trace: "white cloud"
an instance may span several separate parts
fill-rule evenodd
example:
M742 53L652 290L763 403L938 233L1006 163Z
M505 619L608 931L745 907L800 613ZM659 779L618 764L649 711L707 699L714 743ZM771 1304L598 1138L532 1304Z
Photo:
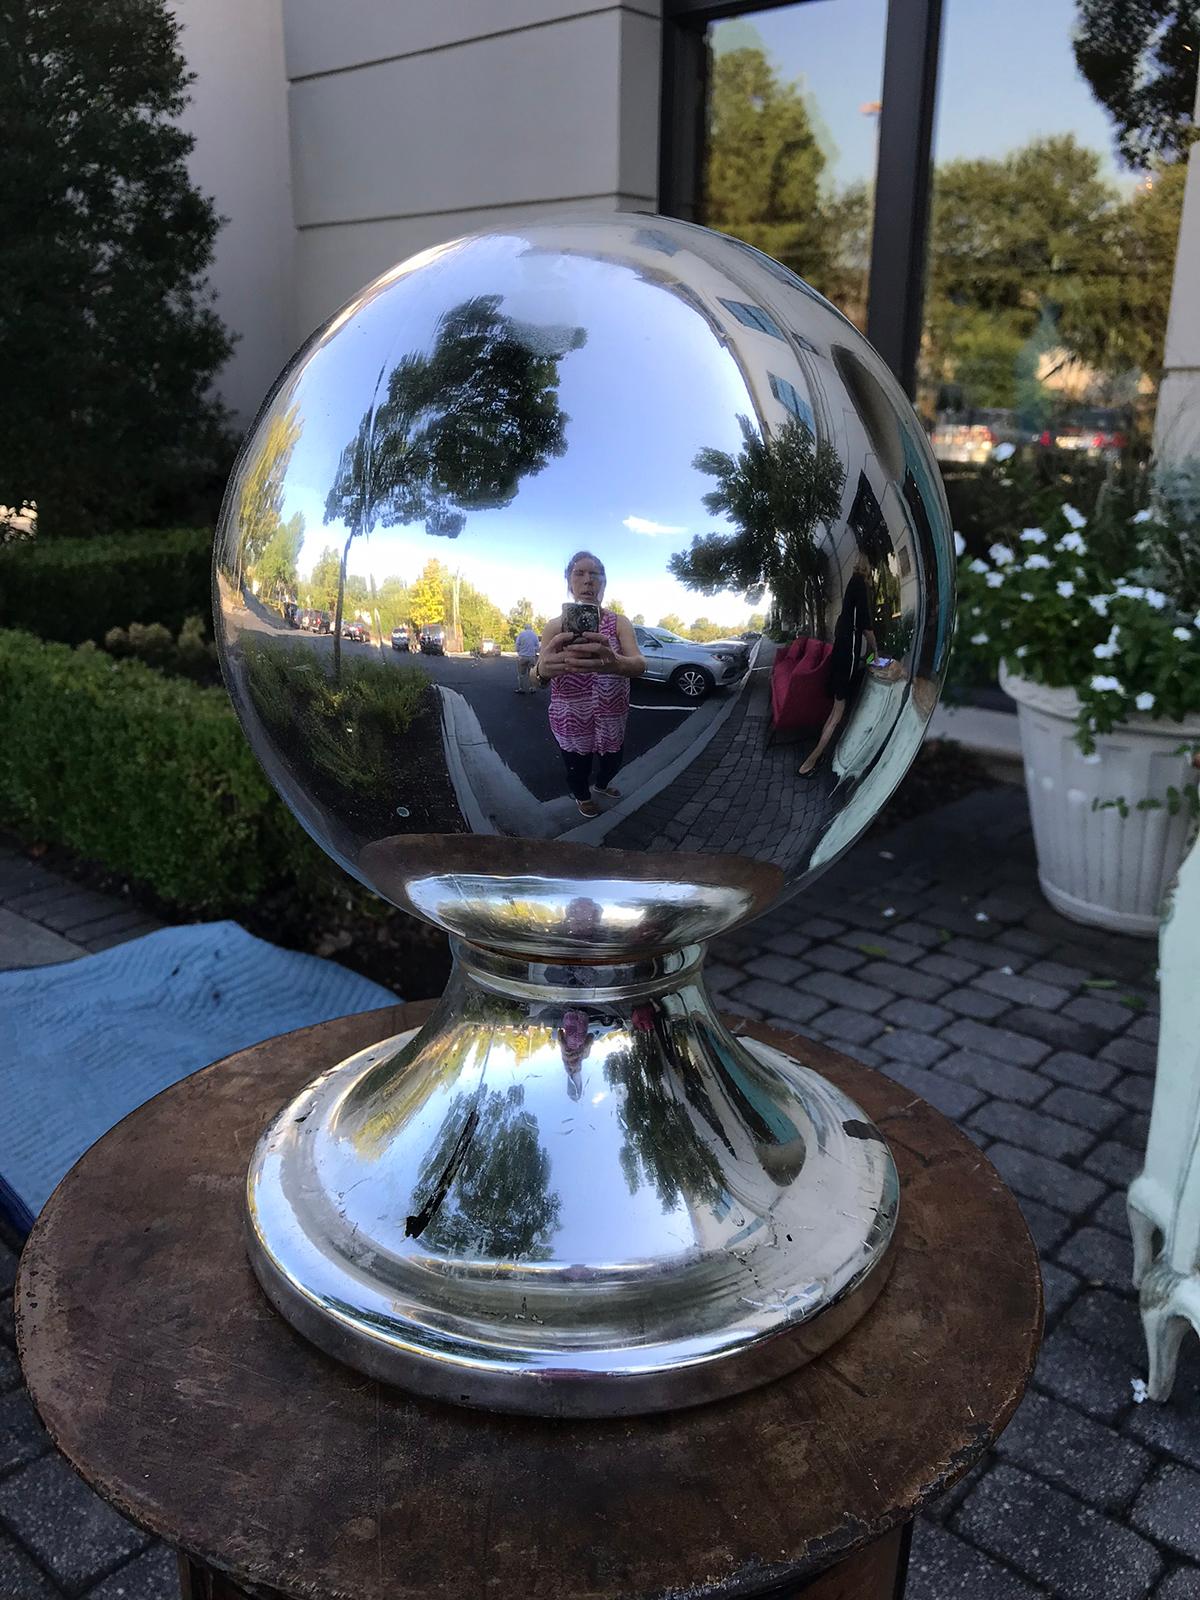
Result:
M623 525L632 532L652 537L667 535L678 534L686 532L686 527L662 524L633 514L623 520Z

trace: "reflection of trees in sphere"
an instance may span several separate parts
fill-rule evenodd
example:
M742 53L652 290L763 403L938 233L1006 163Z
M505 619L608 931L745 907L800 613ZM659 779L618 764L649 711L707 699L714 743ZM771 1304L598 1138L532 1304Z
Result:
M763 909L834 859L866 826L903 775L935 704L950 641L953 554L942 490L920 425L897 385L855 328L790 273L737 241L664 218L624 216L565 221L473 237L427 251L376 280L315 335L287 369L252 429L228 490L216 547L220 646L233 700L270 777L306 828L343 866L399 905L480 942L537 952L654 950L713 934ZM568 593L562 569L581 550L600 562L612 606L600 631L637 671L604 749L620 770L592 782L593 804L580 805L545 689L519 696L515 656L471 656L485 638L509 653L526 622L549 638ZM814 778L796 776L833 710L829 666L855 565L866 575L872 613L855 630L845 698ZM593 674L579 698L585 770Z

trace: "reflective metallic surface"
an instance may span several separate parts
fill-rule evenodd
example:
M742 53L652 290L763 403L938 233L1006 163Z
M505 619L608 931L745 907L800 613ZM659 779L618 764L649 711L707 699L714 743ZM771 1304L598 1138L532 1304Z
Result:
M738 242L667 218L605 215L470 237L422 253L368 286L301 350L268 399L231 477L216 545L217 636L230 695L266 771L308 832L347 870L397 905L492 953L491 978L463 979L398 1069L324 1085L306 1113L306 1139L281 1138L256 1160L254 1258L288 1316L331 1349L348 1317L347 1358L435 1393L519 1406L503 1383L443 1384L432 1376L457 1340L462 1362L491 1337L515 1373L543 1363L503 1340L534 1280L564 1301L546 1322L565 1342L544 1370L559 1370L584 1318L614 1331L612 1347L590 1346L582 1409L639 1409L623 1366L629 1304L596 1285L635 1282L664 1300L645 1408L705 1397L708 1381L663 1375L693 1370L670 1306L690 1306L706 1367L723 1355L726 1388L750 1382L815 1283L821 1315L850 1315L853 1241L874 1261L889 1213L878 1171L858 1204L825 1212L834 1256L814 1264L817 1198L834 1193L833 1168L862 1175L857 1143L825 1153L832 1113L811 1087L789 1111L814 1184L791 1198L724 1168L749 1134L715 1136L728 1201L770 1234L782 1263L762 1280L789 1310L747 1323L731 1224L711 1222L716 1192L682 1185L673 1205L685 1254L670 1254L660 1220L611 1195L641 1192L622 1163L614 1122L577 1159L613 1226L580 1233L577 1205L564 1190L541 1258L496 1227L476 1263L476 1233L425 1231L420 1264L356 1215L357 1235L375 1240L361 1260L339 1240L340 1184L357 1170L364 1204L408 1207L450 1103L500 1074L506 1094L524 1085L540 1138L549 1129L547 1045L531 1008L549 1005L536 964L561 963L585 1009L615 1005L603 968L650 962L649 1005L681 946L702 943L795 892L854 842L904 775L936 703L950 642L954 550L941 485L918 418L854 326L785 269ZM669 1028L657 1035L661 1092L695 1124L685 1084L713 1018L692 983L677 1045ZM480 1112L466 1139L500 1215L527 1156ZM495 1325L485 1337L460 1304L438 1311L435 1281L477 1294L492 1271ZM618 1006L620 1043L596 1052L636 1118L651 1115L617 1065L640 1040ZM351 1103L366 1123L394 1130L385 1157L338 1141ZM722 1035L737 1074L761 1073L760 1056ZM514 1009L502 1026L480 997L498 985ZM378 1298L395 1274L394 1325ZM410 1327L408 1356L395 1356L398 1324ZM283 1200L264 1203L271 1173ZM778 1229L784 1212L809 1231Z
M880 1289L898 1201L895 1169L881 1135L837 1089L771 1048L734 1041L710 1011L698 982L699 949L628 968L593 968L582 992L577 967L524 963L463 946L438 1018L418 1035L385 1041L326 1074L281 1112L259 1145L248 1178L250 1257L268 1295L298 1328L337 1358L435 1398L502 1410L581 1416L651 1411L714 1399L779 1375L820 1353L865 1311Z

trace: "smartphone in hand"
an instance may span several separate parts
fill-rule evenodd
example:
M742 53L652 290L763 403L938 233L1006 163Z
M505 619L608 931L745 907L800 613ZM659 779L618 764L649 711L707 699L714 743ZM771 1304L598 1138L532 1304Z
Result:
M577 636L589 632L594 633L599 631L600 617L599 607L593 604L585 603L568 602L563 605L561 623L563 631L571 633Z

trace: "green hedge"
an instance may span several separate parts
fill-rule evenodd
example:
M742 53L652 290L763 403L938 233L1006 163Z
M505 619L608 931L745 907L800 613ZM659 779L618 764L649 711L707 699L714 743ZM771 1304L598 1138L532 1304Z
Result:
M0 822L28 837L59 844L147 885L168 902L210 915L233 914L282 882L309 882L325 860L279 801L249 748L224 691L166 677L136 661L120 661L87 646L75 650L22 633L0 631Z
M0 628L20 629L70 644L102 639L111 628L127 628L133 622L162 624L175 635L190 614L211 615L210 575L212 530L202 528L137 532L86 539L63 539L17 543L0 549Z

